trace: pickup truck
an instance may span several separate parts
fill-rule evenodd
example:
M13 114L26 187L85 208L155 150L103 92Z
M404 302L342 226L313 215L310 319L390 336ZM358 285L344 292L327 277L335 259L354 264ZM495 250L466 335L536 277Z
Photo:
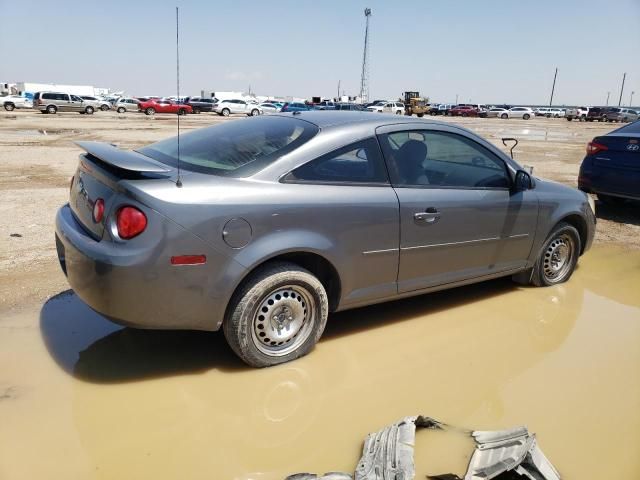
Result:
M32 102L28 98L16 95L9 95L5 96L0 96L0 105L3 105L6 111L12 111L17 108L19 109L24 108L33 108Z
M589 107L578 107L574 108L570 108L566 109L565 118L569 121L576 119L580 121L586 121L589 111Z

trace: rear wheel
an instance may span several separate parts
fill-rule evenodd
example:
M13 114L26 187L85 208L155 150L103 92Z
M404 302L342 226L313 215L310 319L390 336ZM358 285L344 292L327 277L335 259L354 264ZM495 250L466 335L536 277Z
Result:
M127 110L123 107L118 107L117 112L121 114L125 112Z
M57 112L57 107L54 105L50 105L46 107L46 112L50 114L56 114Z
M187 112L186 109L179 109L178 111L178 115L186 115Z
M530 115L528 114L524 114L523 117L524 120L528 120L530 119Z
M397 116L398 115L402 115L403 112L401 110L397 110L399 111L396 111Z
M110 108L108 105L104 104L99 108L103 111L107 111L111 109Z
M424 113L419 113L416 115L420 118L422 118L424 115Z
M87 106L84 111L84 113L89 114L87 115L92 115L94 112L94 108L90 106Z
M324 287L317 278L308 271L295 264L287 262L279 262L267 265L253 274L234 295L230 303L223 326L224 333L228 343L237 355L246 363L255 367L266 367L290 361L309 353L324 331L328 314L328 300Z
M151 115L155 114L155 109L151 107L150 107L146 109L145 112L146 115Z
M199 114L201 113L201 109L198 107L194 107L193 109L193 113L195 114Z
M502 114L501 114L500 118L502 119L506 119L508 118L508 114L504 113Z
M230 115L230 110L226 108L224 108L221 112L222 115L226 117Z
M15 109L15 105L12 103L5 103L4 105L4 109L7 111L13 111Z
M538 286L549 286L561 283L567 281L571 276L576 266L581 249L581 242L580 237L575 227L567 223L561 222L552 230L547 239L533 268L530 280L533 285Z
M258 116L260 113L258 109L253 109L251 112L251 116Z

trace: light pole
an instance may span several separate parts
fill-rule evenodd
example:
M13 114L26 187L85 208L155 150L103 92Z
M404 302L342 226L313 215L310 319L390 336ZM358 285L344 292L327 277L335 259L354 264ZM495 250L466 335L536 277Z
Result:
M455 102L456 106L458 103L458 95L456 92L456 97Z
M626 77L626 71L623 75L621 87L620 91L620 95L619 99L618 106L623 106L621 105L624 88L625 81Z
M610 95L610 93L612 92L608 91L607 94L606 106L608 106Z
M632 106L632 102L633 96L635 92L636 91L631 91L629 103L629 107L631 107Z

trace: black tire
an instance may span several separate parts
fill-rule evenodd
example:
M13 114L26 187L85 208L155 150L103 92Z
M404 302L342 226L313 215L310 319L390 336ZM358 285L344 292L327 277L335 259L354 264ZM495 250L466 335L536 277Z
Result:
M221 115L227 117L230 115L230 110L226 108L225 108L221 111Z
M508 114L504 113L503 112L500 116L501 119L508 119Z
M524 114L523 116L523 120L528 120L530 119L530 115L528 114Z
M187 113L186 109L179 109L177 113L178 115L182 115L182 116L187 114Z
M117 112L118 113L120 114L125 113L126 109L123 107L118 107Z
M597 194L599 200L605 204L611 206L619 206L625 203L626 199L619 197L602 194L598 193L600 194Z
M155 114L155 109L151 107L145 109L145 114L147 115L151 115Z
M555 285L567 281L571 276L577 263L581 250L581 240L578 232L574 226L564 222L560 222L554 228L546 239L532 270L530 280L531 284L538 287ZM562 261L559 259L566 254L569 257Z
M317 278L308 271L295 264L287 262L275 262L266 265L255 272L238 288L229 305L223 325L224 334L232 350L247 364L254 367L266 367L288 362L309 353L322 335L326 324L328 313L328 300L324 287ZM290 307L303 317L292 336L290 329L277 328L285 319L281 319L285 315L292 315L288 318L289 322L295 314ZM276 341L289 336L286 341ZM272 315L273 320L263 317ZM282 336L271 339L274 334Z
M100 106L100 110L102 111L106 111L110 110L110 107L108 105L104 104Z
M572 121L573 118L571 117L566 117L567 121Z
M7 111L13 111L15 109L15 105L12 103L5 103L4 105L4 109Z
M423 118L424 117L424 113L418 113L417 115L419 118Z
M199 114L201 113L201 109L198 107L194 107L193 109L193 113L195 114Z
M251 112L251 116L258 116L260 113L261 112L257 109L253 109Z
M94 112L94 108L90 106L87 106L84 111L84 113L89 114L87 115L92 115Z
M58 109L57 108L55 105L50 105L46 107L46 110L48 114L56 114Z

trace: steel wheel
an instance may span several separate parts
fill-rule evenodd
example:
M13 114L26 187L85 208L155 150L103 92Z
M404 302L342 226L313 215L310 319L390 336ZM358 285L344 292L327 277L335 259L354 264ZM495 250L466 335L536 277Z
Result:
M573 257L575 254L575 245L571 236L567 234L562 234L553 239L548 245L544 254L543 265L543 270L545 278L549 283L555 283L562 282L573 267Z
M281 356L286 355L305 343L313 329L315 320L314 303L311 295L304 287L288 285L272 292L265 297L257 310L253 320L252 331L252 340L259 351L270 356Z

